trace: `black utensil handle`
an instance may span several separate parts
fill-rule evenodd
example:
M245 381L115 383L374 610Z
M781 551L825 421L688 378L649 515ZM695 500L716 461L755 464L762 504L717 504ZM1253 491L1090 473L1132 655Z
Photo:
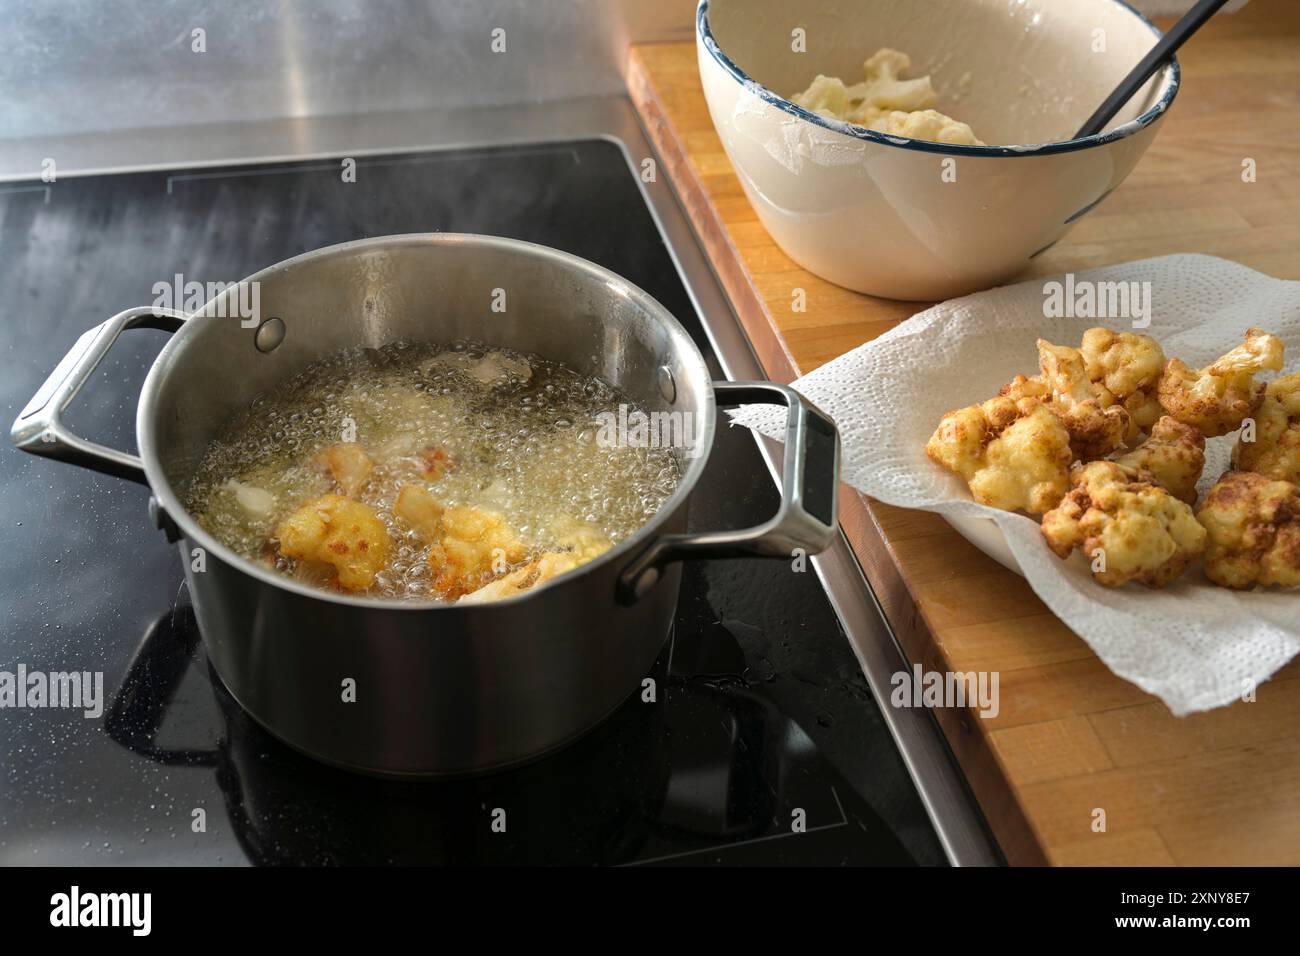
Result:
M1100 133L1122 107L1132 98L1157 70L1171 58L1179 47L1223 6L1228 0L1200 0L1156 44L1083 125L1076 134L1075 139Z

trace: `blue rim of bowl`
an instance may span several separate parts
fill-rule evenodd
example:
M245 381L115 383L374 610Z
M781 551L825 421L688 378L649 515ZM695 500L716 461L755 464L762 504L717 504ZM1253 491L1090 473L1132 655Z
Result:
M1181 72L1176 56L1169 61L1170 81L1160 100L1143 114L1117 127L1090 136L1049 143L1006 146L977 146L946 144L888 135L853 124L830 119L800 106L757 83L724 53L713 36L708 17L710 0L700 0L696 16L697 36L714 60L735 79L769 104L793 116L834 132L883 145L925 152L964 156L1040 156L1086 149L1128 137L1148 126L1169 109L1179 89ZM1147 17L1123 0L1109 0L1129 12L1148 27L1158 39L1164 35Z

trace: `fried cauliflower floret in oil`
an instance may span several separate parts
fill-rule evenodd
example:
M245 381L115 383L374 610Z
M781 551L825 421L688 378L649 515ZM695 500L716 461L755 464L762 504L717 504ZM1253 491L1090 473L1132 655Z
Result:
M575 556L579 563L584 563L602 555L612 547L614 542L596 525L567 516L563 516L551 523L550 533L558 547Z
M559 553L547 552L520 568L492 581L460 598L459 604L476 604L499 600L520 595L547 581L576 568L582 563L575 555L565 552Z
M1216 585L1237 589L1265 586L1295 587L1300 584L1300 488L1291 482L1271 479L1259 474L1244 472L1227 472L1208 494L1195 516L1208 532L1208 545L1204 560L1204 572Z
M1275 380L1267 385L1262 402L1254 415L1255 427L1251 436L1244 431L1233 452L1232 461L1234 470L1256 472L1266 477L1300 484L1300 373L1296 373Z
M1101 327L1085 330L1079 350L1085 365L1086 372L1103 407L1119 405L1129 413L1130 424L1127 440L1132 441L1141 433L1151 428L1164 413L1157 395L1157 388L1166 363L1162 348L1154 338L1133 332L1117 332Z
M446 449L440 446L431 446L423 449L419 452L418 459L421 471L427 478L434 480L441 479L452 466L452 461Z
M1160 402L1172 417L1199 430L1207 437L1221 436L1236 429L1260 407L1266 386L1253 380L1260 371L1277 371L1282 368L1284 347L1282 340L1253 327L1247 333L1244 342L1204 369L1190 369L1179 359L1170 360L1160 381L1158 391Z
M981 404L947 413L925 447L928 457L965 478L975 499L983 504L1009 511L1021 510L1038 516L1053 507L1068 490L1069 468L1073 458L1069 445L1069 436L1061 422L1044 406L1027 403L1023 409L1010 399L999 397Z
M361 503L339 495L327 494L302 506L277 526L275 532L281 554L300 561L324 563L333 567L340 588L357 591L368 589L387 562L390 545L387 528L372 509Z
M459 603L484 603L519 595L543 583L577 568L595 559L612 547L610 539L594 525L564 517L554 523L551 530L557 544L566 550L545 552L521 567L493 580L461 598Z
M433 589L450 599L478 589L482 584L504 573L527 557L528 549L498 513L467 506L447 508L442 515L443 534L440 543L431 548L428 561L434 572Z
M1205 549L1206 532L1196 519L1190 507L1147 479L1151 475L1113 462L1099 460L1077 468L1072 477L1074 487L1057 508L1043 516L1042 533L1049 546L1063 560L1078 546L1093 563L1093 577L1105 586L1118 587L1132 580L1153 588L1162 586L1179 576L1196 556Z
M504 574L527 557L528 550L500 515L490 511L464 506L446 508L426 489L410 484L402 486L393 511L410 525L420 539L430 546L428 562L433 572L432 589L443 598L454 599L478 589L491 580Z
M1087 374L1083 357L1078 350L1064 346L1057 346L1040 338L1038 346L1042 379L1050 391L1049 407L1062 421L1070 436L1071 447L1077 459L1085 462L1105 456L1121 446L1130 432L1130 415L1121 405L1103 406Z
M374 467L372 460L356 443L343 442L328 446L320 450L315 458L316 464L328 473L346 496L354 496L364 487Z
M428 490L417 485L405 484L400 489L394 507L394 513L408 524L424 543L435 543L442 535L442 518L445 508Z
M1205 464L1205 438L1194 428L1165 415L1155 422L1147 439L1133 450L1117 456L1113 460L1121 464L1150 472L1158 484L1177 498L1189 504L1194 504L1196 499L1196 486Z

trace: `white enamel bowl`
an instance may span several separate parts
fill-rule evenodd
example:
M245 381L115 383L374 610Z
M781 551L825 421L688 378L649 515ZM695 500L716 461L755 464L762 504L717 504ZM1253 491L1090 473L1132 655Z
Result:
M1160 36L1150 23L1120 0L725 0L702 0L697 12L697 48L702 84L712 119L749 199L772 238L801 266L833 283L873 295L910 300L939 300L994 286L1016 275L1121 183L1150 144L1180 85L1176 61L1157 74L1101 135L1069 138ZM910 54L915 76L931 73L939 98L938 109L970 124L980 139L995 146L954 146L897 138L826 119L789 101L819 73L859 82L864 59L885 45Z

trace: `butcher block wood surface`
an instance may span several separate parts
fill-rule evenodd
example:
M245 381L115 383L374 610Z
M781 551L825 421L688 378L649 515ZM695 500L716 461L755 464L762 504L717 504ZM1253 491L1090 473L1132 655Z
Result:
M1022 864L1300 864L1300 663L1294 661L1258 690L1257 700L1178 719L1156 698L1112 674L1080 638L1049 612L1022 579L972 547L937 516L871 502L846 486L841 490L842 523L908 657L931 670L1000 672L1000 713L986 720L973 711L940 710L935 713L1009 861ZM1218 16L1180 52L1184 85L1154 144L1122 187L1033 265L1025 277L1061 273L1179 251L1226 257L1275 276L1300 280L1300 3L1292 0L1255 0L1237 14ZM786 382L883 333L927 304L884 301L835 287L796 266L767 235L742 191L708 116L691 42L632 46L628 69L629 92L756 351L772 379ZM792 289L806 289L807 311L792 312ZM1243 183L1242 163L1254 159L1258 180ZM1096 810L1105 811L1105 832L1093 829Z

